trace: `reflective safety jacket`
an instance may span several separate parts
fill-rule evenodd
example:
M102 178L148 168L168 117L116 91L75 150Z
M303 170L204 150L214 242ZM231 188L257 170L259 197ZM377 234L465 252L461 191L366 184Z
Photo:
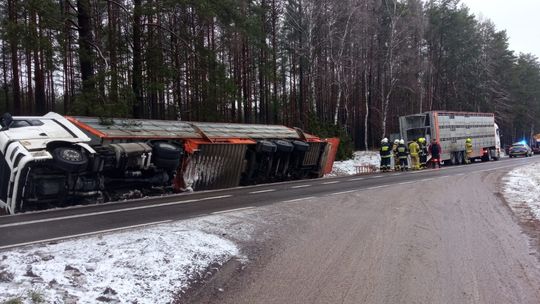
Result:
M423 143L420 143L419 146L419 151L420 155L425 156L427 156L428 152L427 146Z
M385 143L384 145L383 143L380 149L380 154L381 158L387 158L391 157L392 153L392 148L390 144L389 143Z
M401 159L406 159L408 155L408 150L406 146L401 144L397 147L398 158L399 157Z
M414 156L418 155L420 148L420 147L417 142L414 141L410 143L408 148L411 155Z
M473 147L472 143L468 142L465 143L466 153L470 154L473 153Z

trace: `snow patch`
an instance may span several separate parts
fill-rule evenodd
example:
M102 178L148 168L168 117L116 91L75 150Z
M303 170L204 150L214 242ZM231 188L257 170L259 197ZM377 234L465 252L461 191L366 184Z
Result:
M326 175L326 177L331 177L352 175L356 175L356 166L363 165L370 165L380 168L380 157L379 152L373 151L356 151L352 159L344 161L338 161L334 162L332 172Z
M509 174L503 179L504 183L504 188L503 193L506 200L514 211L520 211L524 208L529 210L536 220L540 220L540 163L533 164L517 168L509 172Z
M172 301L175 294L186 289L193 280L204 276L209 267L219 266L233 258L246 260L235 243L250 240L260 222L255 211L250 210L159 225L152 227L66 241L54 244L45 244L0 252L0 285L0 302L18 297L23 299L23 303L31 303L30 292L35 291L42 295L47 303L92 303L101 302L124 303L167 303Z

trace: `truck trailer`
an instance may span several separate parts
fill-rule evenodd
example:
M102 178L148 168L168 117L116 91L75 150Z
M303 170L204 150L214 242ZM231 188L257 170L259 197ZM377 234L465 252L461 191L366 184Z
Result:
M399 118L400 128L400 134L403 139L408 142L424 137L428 143L435 138L440 144L442 149L441 160L446 164L463 164L465 160L465 142L468 137L472 140L473 148L472 160L479 159L483 161L496 160L500 159L500 144L499 129L495 121L494 114L490 113L456 112L440 111L432 111L423 113L403 116Z
M214 189L308 178L320 177L331 170L339 143L338 139L322 139L298 129L277 125L237 124L88 117L71 117L50 113L39 117L13 117L7 114L2 117L0 135L0 210L9 214L27 211L74 205L112 201L176 192Z

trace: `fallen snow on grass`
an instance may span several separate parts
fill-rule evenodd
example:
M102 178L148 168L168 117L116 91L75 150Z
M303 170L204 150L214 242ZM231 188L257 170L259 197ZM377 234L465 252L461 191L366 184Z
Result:
M124 303L169 303L180 291L185 290L193 279L203 277L210 267L219 266L233 258L244 259L235 242L249 240L254 230L258 219L243 220L242 216L250 217L255 212L245 211L228 214L210 216L140 229L66 241L55 244L46 244L0 252L0 304L9 299L20 298L25 303L32 303L30 294L34 291L44 296L44 303L92 303L101 302Z
M537 220L540 220L540 163L536 163L512 170L504 179L505 186L504 189L504 195L509 204L512 209L522 211L523 208L527 208Z
M331 173L325 176L330 177L352 175L356 173L356 166L361 165L372 165L379 169L380 163L380 156L378 152L370 151L358 151L354 153L353 159L348 160L344 161L338 161L334 162L333 169Z

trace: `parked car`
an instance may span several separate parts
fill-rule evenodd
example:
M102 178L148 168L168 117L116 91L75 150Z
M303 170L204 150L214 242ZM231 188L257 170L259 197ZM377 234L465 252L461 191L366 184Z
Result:
M530 146L523 142L517 142L519 143L515 143L510 147L509 152L509 158L521 156L527 157L532 156L533 153L531 148L530 147Z

